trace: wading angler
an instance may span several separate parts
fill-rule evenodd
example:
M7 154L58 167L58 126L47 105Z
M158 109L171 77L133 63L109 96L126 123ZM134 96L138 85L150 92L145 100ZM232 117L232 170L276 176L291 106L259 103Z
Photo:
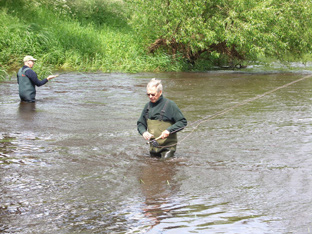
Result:
M151 156L160 157L164 159L168 158L173 157L176 150L177 142L177 132L185 128L187 124L187 121L178 107L173 101L168 99L163 96L163 87L160 80L156 80L154 77L147 85L147 95L150 100L145 106L142 112L140 117L137 122L137 126L138 132L142 135L145 140L150 141L150 152Z
M21 68L20 68L17 74L17 82L19 85L19 94L21 101L28 102L35 102L36 90L35 86L41 86L45 84L51 79L52 79L58 76L56 75L51 75L46 78L42 80L39 80L36 73L32 69L35 63L36 59L31 56L25 56L23 60L25 65Z

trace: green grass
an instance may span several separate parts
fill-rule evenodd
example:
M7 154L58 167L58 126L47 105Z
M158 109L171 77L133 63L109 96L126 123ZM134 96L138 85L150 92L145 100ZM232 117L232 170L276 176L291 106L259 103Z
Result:
M44 76L56 70L79 71L121 72L130 73L138 72L181 71L186 67L183 60L173 60L165 53L159 52L154 55L147 53L148 42L137 35L127 23L127 13L122 1L80 0L65 1L67 5L59 5L59 1L40 1L8 0L0 3L0 77L12 76L23 64L22 60L25 55L31 55L38 59L34 68L40 76Z
M227 64L227 58L221 58L214 54L202 55L202 59L193 64L189 64L178 54L174 59L163 50L159 49L153 54L148 53L148 48L155 38L152 34L152 30L146 29L144 35L139 35L127 21L132 14L122 0L31 0L0 0L0 81L12 77L23 64L22 60L24 56L31 55L38 59L34 68L38 75L42 78L56 71L72 71L87 72L98 71L107 73L114 72L132 73L139 72L193 71L203 71L212 69L213 65ZM304 61L311 61L311 53L304 57ZM263 58L262 63L270 63L270 58Z

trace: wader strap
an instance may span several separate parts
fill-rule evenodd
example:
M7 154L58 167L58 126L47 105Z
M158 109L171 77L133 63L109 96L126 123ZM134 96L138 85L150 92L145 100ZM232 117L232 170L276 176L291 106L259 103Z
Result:
M27 70L32 69L28 67L23 70L22 71L24 74Z
M19 81L20 77L21 76L25 75L26 76L25 72L28 70L32 69L28 67L24 69L23 68L19 68L21 69L19 70L17 78L18 78L17 81L19 85Z
M159 120L162 121L163 119L163 117L165 113L167 105L169 101L170 100L167 100L162 110L161 109ZM145 117L146 120L149 119L149 115L150 103L148 103L148 106L146 110Z
M167 100L162 110L161 111L159 120L162 121L163 119L163 117L165 113L167 105L169 101L170 100Z
M149 115L150 103L148 103L148 106L145 114L145 118L146 120L149 119Z

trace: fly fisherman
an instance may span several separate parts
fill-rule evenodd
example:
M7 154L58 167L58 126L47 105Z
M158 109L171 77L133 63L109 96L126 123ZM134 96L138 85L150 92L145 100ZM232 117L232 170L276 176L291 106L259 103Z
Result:
M176 150L177 140L177 135L176 133L186 127L187 121L176 104L172 101L162 96L162 90L163 88L160 80L153 78L147 85L147 95L150 100L145 106L140 117L137 122L137 126L138 132L142 135L145 140L149 141L156 138L160 137L157 142L160 146L155 146L152 144L150 144L150 152L151 156L162 157L160 158L166 159L174 156Z
M21 68L20 68L17 74L17 82L19 85L19 94L21 101L28 102L35 102L36 90L35 86L41 86L45 84L51 79L52 79L58 76L55 75L51 75L44 79L40 81L38 78L36 73L31 69L34 65L36 59L31 56L25 56L23 60L25 65Z

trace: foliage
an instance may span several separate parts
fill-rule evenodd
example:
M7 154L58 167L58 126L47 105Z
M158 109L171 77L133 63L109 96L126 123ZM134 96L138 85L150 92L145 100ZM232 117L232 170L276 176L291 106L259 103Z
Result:
M16 70L22 65L22 60L25 55L32 55L38 59L35 69L39 74L45 76L55 70L67 70L117 72L141 72L205 70L210 69L214 66L229 66L244 65L251 61L274 59L285 60L311 60L312 8L312 1L274 0L257 1L253 0L152 0L53 0L0 0L0 77L4 77Z
M5 80L5 78L7 78L9 76L7 72L6 73L6 69L5 71L4 69L0 67L0 81Z
M117 72L126 72L180 70L182 65L178 62L172 62L169 56L163 53L157 53L153 56L147 56L144 40L136 35L127 22L125 7L120 1L88 0L57 0L53 1L43 0L1 0L0 5L0 64L3 64L3 70L17 70L22 64L22 60L25 55L31 55L38 59L34 69L39 73L43 75L56 69L88 71Z
M266 0L262 1L250 0L208 0L204 1L200 0L125 0L133 13L131 19L132 26L142 35L150 35L150 52L154 52L161 48L173 55L180 53L189 61L194 64L198 59L211 60L218 64L226 59L228 63L234 65L243 61L257 60L268 57L284 60L291 58L299 58L312 51L312 2L307 0Z

